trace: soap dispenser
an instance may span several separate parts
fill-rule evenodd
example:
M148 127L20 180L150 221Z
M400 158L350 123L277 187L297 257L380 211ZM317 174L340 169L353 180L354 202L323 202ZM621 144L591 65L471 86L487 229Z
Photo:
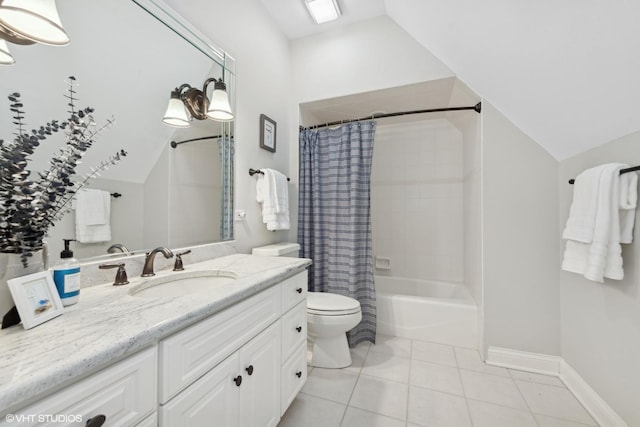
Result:
M63 306L68 306L77 303L79 299L80 285L80 265L77 259L74 258L73 254L68 244L76 239L63 239L64 243L64 249L60 254L60 262L53 267L53 275L54 281L62 302Z

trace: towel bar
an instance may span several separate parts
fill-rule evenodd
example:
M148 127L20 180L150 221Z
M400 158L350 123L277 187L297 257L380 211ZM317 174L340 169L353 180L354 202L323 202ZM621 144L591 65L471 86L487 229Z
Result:
M265 173L258 169L249 168L249 175L252 176L256 174L263 174ZM291 178L287 177L287 181L290 181L290 179Z
M640 170L640 166L629 167L631 168L621 169L620 171L620 175L630 172L636 171ZM571 179L567 182L570 184L574 184L575 183L575 179Z

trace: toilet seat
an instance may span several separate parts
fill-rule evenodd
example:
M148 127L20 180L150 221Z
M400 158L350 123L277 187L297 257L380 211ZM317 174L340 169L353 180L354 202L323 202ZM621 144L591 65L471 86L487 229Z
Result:
M361 308L359 302L352 298L337 294L322 292L309 292L307 296L307 313L312 314L326 316L339 316L348 315L360 312Z

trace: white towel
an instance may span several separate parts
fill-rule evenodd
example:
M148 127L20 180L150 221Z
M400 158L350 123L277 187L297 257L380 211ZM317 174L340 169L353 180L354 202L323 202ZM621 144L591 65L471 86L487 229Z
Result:
M258 202L262 203L262 213L263 221L269 231L282 230L288 230L290 227L289 208L288 189L287 179L285 175L276 170L264 168L258 178L256 185L256 196Z
M76 195L76 201L75 205L76 211L76 241L83 243L87 243L106 242L111 240L110 209L110 193L106 191L90 189L81 189Z
M602 282L604 277L621 280L624 276L620 242L630 242L635 214L620 213L633 209L637 195L632 195L637 189L637 178L618 174L620 170L629 166L624 164L613 163L596 167L581 174L576 178L574 200L563 236L567 240L562 269L580 274L590 280ZM621 187L625 194L621 195Z

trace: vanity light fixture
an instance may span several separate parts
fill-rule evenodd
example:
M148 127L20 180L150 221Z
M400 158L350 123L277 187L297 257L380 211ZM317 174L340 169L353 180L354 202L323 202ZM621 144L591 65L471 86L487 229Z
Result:
M319 24L335 20L342 15L336 0L304 0L310 14L315 22Z
M4 40L0 39L0 65L11 65L15 63L15 61L9 50L7 43Z
M69 44L69 37L62 26L54 0L0 0L0 37L12 42L20 44L28 44L25 40L56 46L63 46Z
M176 127L186 127L190 125L190 121L194 118L200 120L209 119L224 122L232 121L234 117L229 101L225 83L221 79L209 78L204 82L202 90L193 87L188 84L183 84L172 91L168 106L163 121L166 124ZM206 95L208 85L214 81L214 90L210 101Z

